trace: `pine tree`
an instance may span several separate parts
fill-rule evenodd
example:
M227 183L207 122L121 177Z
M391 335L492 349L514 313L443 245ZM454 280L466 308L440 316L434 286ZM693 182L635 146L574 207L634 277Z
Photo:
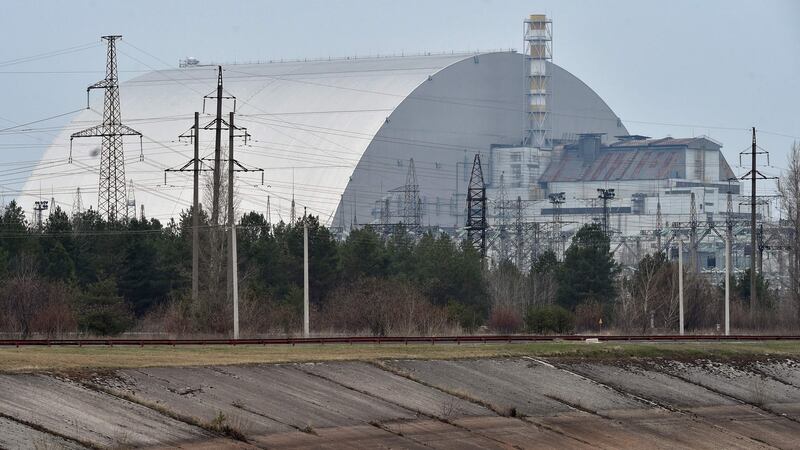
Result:
M580 229L573 238L572 242L565 254L564 261L558 272L558 278L559 284L557 298L558 303L566 308L574 310L577 305L589 301L595 301L605 305L611 302L615 296L615 290L614 279L619 269L610 251L610 243L609 239L598 224L587 224Z

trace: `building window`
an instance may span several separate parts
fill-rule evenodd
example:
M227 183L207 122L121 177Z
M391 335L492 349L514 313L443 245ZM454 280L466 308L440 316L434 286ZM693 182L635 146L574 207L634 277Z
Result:
M522 178L522 170L521 165L517 164L511 166L512 172L512 179L515 180L521 180Z
M511 153L511 161L514 162L521 162L522 158L522 154L519 152L513 152L515 153Z

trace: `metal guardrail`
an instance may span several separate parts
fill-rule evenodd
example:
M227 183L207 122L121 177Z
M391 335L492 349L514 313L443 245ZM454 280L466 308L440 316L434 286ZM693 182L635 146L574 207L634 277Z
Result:
M471 335L467 336L402 336L382 337L368 336L334 337L227 339L132 339L120 338L98 339L0 339L0 347L45 346L74 346L78 347L89 346L193 346L216 345L269 345L338 344L429 344L494 343L576 341L584 341L588 339L596 339L602 342L619 342L632 341L655 342L740 341L759 341L800 340L800 335L634 335Z

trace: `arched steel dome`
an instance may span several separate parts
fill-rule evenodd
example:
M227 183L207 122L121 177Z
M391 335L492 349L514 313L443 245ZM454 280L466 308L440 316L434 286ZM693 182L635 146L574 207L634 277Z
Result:
M260 175L238 174L239 211L265 211L268 194L271 198L272 221L288 220L291 197L296 199L298 215L304 207L330 225L373 222L376 206L387 192L405 184L409 158L414 159L426 225L455 226L466 182L464 161L471 161L475 152L487 152L491 144L518 145L523 135L525 102L523 56L512 51L475 54L453 54L228 65L224 67L224 91L236 97L237 125L247 127L253 141L237 149L237 159L247 166L265 169L264 186ZM126 178L134 181L136 202L146 207L147 216L162 219L174 218L191 204L191 174L170 174L164 183L164 169L184 165L192 156L192 146L178 141L178 136L190 128L194 111L203 109L203 96L215 90L216 66L195 66L178 69L153 71L121 84L122 122L142 132L144 161L139 161L139 144L134 140L125 140ZM99 141L75 140L73 165L66 165L70 134L99 121L102 110L102 97L93 98L92 109L80 114L59 133L26 183L21 201L26 208L41 188L43 197L53 196L60 207L69 210L77 187L81 188L84 205L96 205L99 167ZM610 137L628 133L609 106L583 82L557 65L551 65L551 132L555 140L589 132L604 133ZM201 156L213 155L213 130L201 135ZM200 122L209 123L214 104L208 104ZM225 112L234 105L226 102Z

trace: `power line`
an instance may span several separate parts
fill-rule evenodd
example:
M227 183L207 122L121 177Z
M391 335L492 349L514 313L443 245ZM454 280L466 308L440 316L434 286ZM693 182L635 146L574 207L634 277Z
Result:
M39 54L4 61L0 61L0 67L4 67L53 57L85 50L92 48L99 44L95 42L92 42L62 49L46 52Z

